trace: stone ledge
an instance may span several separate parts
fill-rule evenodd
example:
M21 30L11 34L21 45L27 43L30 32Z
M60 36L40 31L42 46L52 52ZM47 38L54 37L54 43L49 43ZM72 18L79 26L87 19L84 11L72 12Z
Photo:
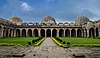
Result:
M80 57L85 58L85 55L81 53L74 53L73 56L76 57Z
M12 55L12 57L24 57L26 55L24 54L16 54Z

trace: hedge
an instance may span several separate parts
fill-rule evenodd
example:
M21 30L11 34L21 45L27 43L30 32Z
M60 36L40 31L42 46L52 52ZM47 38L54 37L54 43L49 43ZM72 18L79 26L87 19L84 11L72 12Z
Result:
M52 40L59 46L63 46L63 44L58 41L54 38L52 36Z

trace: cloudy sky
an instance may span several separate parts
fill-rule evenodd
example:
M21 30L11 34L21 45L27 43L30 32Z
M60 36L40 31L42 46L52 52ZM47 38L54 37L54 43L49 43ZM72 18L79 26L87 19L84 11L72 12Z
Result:
M4 18L5 19L9 19L9 18L14 16L18 16L23 19L24 22L41 22L43 18L47 16L51 16L55 18L57 22L70 22L74 21L77 17L82 16L86 16L91 20L96 20L100 19L100 0L0 0L0 17Z

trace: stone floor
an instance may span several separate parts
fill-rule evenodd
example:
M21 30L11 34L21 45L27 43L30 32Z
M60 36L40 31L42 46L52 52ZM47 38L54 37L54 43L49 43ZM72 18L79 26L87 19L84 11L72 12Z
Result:
M29 46L26 47L22 46L0 46L0 58L100 58L100 47L73 47L65 48L57 46L52 40L52 39L48 37L48 38L45 39L41 45L37 47ZM82 57L83 54L84 57ZM74 56L72 55L75 54Z

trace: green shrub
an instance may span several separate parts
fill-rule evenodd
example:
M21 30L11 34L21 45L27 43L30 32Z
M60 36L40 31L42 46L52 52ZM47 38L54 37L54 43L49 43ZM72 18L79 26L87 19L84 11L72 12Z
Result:
M29 45L31 45L31 42L28 42Z
M63 44L66 44L65 40L64 42L63 40Z
M67 45L70 45L70 42L67 42Z
M33 45L35 42L35 40L32 40Z

